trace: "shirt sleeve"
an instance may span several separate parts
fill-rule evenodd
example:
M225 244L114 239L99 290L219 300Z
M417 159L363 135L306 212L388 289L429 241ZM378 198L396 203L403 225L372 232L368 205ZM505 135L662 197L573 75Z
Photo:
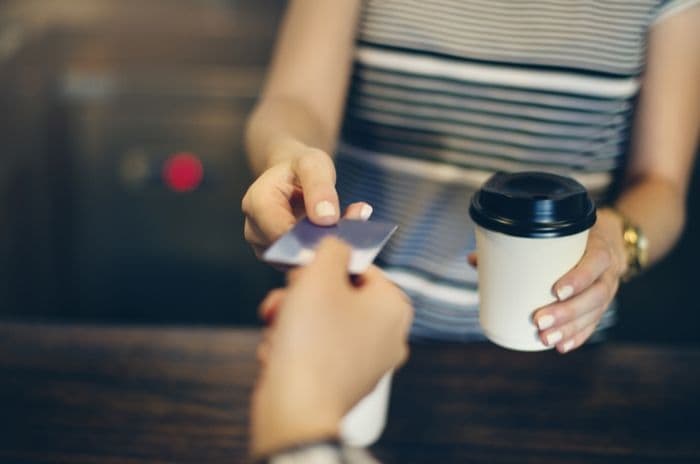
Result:
M698 7L700 4L700 0L661 0L653 12L650 24L650 28L662 21L677 14L679 14L693 7Z

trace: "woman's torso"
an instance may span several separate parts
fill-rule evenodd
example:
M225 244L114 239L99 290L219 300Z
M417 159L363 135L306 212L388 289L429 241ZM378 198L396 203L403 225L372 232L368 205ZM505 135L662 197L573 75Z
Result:
M376 218L399 223L400 229L380 257L379 264L412 297L416 310L413 337L473 340L482 338L478 323L477 274L466 262L466 255L474 249L473 225L468 216L468 203L475 189L495 171L543 170L572 176L584 183L599 202L606 197L616 176L624 166L635 101L644 64L646 34L650 24L666 9L676 6L655 0L619 1L370 0L365 3L358 34L355 64L337 159L339 193L343 202L368 201L374 206ZM611 310L601 323L601 329L612 322Z

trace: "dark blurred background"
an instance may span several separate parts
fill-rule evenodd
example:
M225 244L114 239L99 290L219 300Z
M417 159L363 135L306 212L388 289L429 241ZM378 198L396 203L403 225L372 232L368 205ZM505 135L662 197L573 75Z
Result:
M6 318L183 324L257 324L256 305L268 289L281 283L280 274L257 262L242 238L241 198L251 180L241 144L244 119L256 99L285 1L279 0L0 0L0 277L0 316ZM690 197L689 222L682 242L663 263L621 290L621 320L615 331L617 339L698 345L700 313L694 290L700 280L695 274L700 256L700 176L696 165Z

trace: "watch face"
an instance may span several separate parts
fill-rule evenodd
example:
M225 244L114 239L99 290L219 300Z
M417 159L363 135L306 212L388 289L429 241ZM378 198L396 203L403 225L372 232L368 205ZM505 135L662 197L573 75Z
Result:
M622 278L623 281L628 281L642 271L648 265L648 240L639 228L632 224L629 220L625 219L625 224L623 233L623 237L628 259L628 269L626 273Z
M636 248L639 240L639 235L637 231L634 227L630 226L627 226L624 232L623 237L624 241L629 244L634 245Z

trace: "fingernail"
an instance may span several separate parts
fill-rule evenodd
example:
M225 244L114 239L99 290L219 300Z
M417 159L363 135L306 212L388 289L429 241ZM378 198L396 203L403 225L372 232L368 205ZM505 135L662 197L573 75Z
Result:
M537 320L537 325L540 331L541 330L545 330L553 326L555 320L554 316L548 314L541 317Z
M336 209L330 201L325 200L318 203L315 208L316 214L320 217L331 217L336 215Z
M568 340L570 341L565 342L562 347L562 351L565 353L569 351L573 348L574 345L574 341L572 340Z
M561 340L563 336L561 332L560 331L556 331L551 333L546 336L547 343L549 346L553 346Z
M363 221L367 221L371 216L373 212L373 210L372 206L368 204L364 204L361 209L360 212L360 217Z
M561 301L565 300L572 296L572 295L574 291L573 287L569 285L567 285L560 288L556 291L558 299Z

